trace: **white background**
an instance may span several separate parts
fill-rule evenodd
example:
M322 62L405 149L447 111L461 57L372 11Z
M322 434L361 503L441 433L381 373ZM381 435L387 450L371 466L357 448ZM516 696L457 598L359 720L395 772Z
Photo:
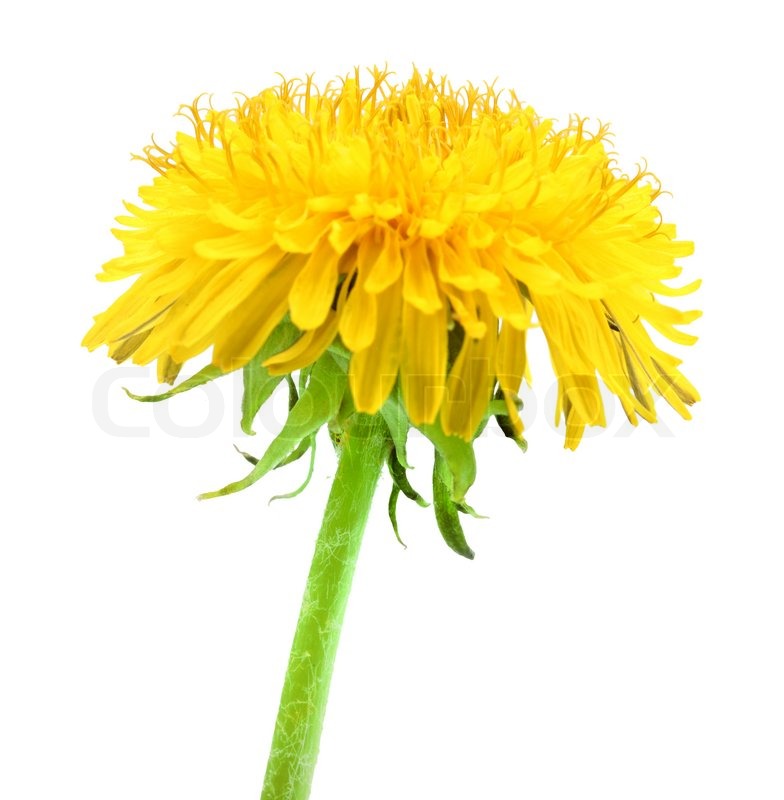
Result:
M348 612L313 793L314 800L507 798L511 800L784 798L784 676L781 493L781 104L778 26L759 3L616 2L351 3L188 2L16 4L4 14L2 38L2 455L0 589L0 796L13 800L59 797L86 800L243 800L259 793L294 622L334 458L322 440L314 481L304 497L267 506L269 496L295 487L305 471L303 462L232 498L198 504L193 496L243 474L232 442L259 451L275 429L274 415L265 417L255 441L238 436L237 385L177 399L167 409L133 404L120 389L154 390L152 371L122 367L78 347L91 319L121 288L93 281L99 265L120 251L107 229L149 172L127 158L157 132L167 142L177 105L204 91L253 93L277 79L315 70L321 80L385 60L404 77L412 61L460 81L498 78L546 115L564 120L571 111L610 121L627 168L644 156L673 195L664 212L698 248L685 265L688 278L702 276L700 342L683 354L686 372L704 394L689 424L661 405L662 425L629 431L613 406L609 426L570 454L552 424L552 378L540 345L535 348L534 389L526 395L530 450L524 457L497 435L481 439L479 479L469 499L491 519L466 523L477 557L471 564L445 549L429 511L401 505L403 551L386 523L384 482L370 523ZM428 494L428 449L413 441L414 481Z

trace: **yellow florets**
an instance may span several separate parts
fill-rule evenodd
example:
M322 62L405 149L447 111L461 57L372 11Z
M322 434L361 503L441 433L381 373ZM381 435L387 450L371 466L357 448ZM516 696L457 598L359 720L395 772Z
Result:
M396 86L387 72L375 69L364 87L358 74L318 91L311 80L285 81L222 112L196 103L183 109L193 124L193 133L180 133L170 150L148 147L144 159L160 174L139 192L145 207L129 205L118 232L126 253L104 265L103 280L139 275L134 285L97 319L85 342L91 349L106 342L114 358L146 363L158 358L160 378L172 378L182 363L212 346L214 363L223 373L247 364L286 316L301 334L291 346L263 362L270 373L285 374L314 363L338 338L350 353L349 385L356 409L375 414L398 382L407 414L414 425L439 421L445 433L472 438L496 389L504 399L513 430L522 430L515 397L526 371L525 332L537 322L546 336L559 384L559 412L566 414L568 446L576 446L586 425L604 424L597 376L618 396L629 418L654 420L653 389L685 416L697 393L676 369L679 361L654 346L643 324L682 344L693 339L674 328L698 316L659 303L655 296L692 292L697 283L676 290L664 283L681 273L674 259L691 253L691 243L676 241L674 225L663 224L654 205L659 189L644 171L628 177L614 167L604 126L592 132L579 118L560 131L511 94L463 86L415 72L407 83Z

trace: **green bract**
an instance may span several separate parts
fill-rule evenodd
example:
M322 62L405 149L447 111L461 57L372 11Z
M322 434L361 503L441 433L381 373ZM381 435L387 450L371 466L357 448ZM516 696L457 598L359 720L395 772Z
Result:
M296 328L287 318L274 331L254 358L244 366L241 429L246 435L255 435L253 423L260 410L284 379L289 387L289 412L283 427L260 457L236 449L253 467L246 476L219 489L202 493L198 499L221 497L248 488L272 470L294 462L310 451L310 463L305 482L294 491L271 499L295 497L305 489L313 473L316 433L326 425L336 447L346 431L348 421L356 414L347 382L349 353L336 342L314 363L295 374L271 375L262 363L269 357L290 347L299 334ZM464 498L476 479L476 461L472 442L445 434L439 422L413 426L406 413L399 390L396 386L378 413L387 442L386 462L392 485L388 510L393 529L401 544L397 520L397 501L401 493L421 507L430 505L409 481L408 472L412 467L407 458L407 440L410 429L415 426L434 446L434 463L432 483L434 512L438 528L448 546L460 555L472 560L474 553L466 541L458 514L478 516ZM208 366L168 391L153 395L138 395L125 390L131 398L142 402L159 402L203 385L225 375L217 367ZM480 435L490 418L494 417L502 431L525 450L525 440L517 436L506 415L506 405L500 395L488 404L486 416L476 435Z

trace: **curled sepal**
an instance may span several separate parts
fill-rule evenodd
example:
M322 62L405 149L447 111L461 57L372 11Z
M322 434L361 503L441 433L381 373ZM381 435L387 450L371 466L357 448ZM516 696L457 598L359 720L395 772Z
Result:
M237 452L245 458L245 460L254 465L258 464L259 459L248 452L241 450L235 443L234 447Z
M286 466L295 462L304 456L310 448L310 439L306 438L301 441L298 446L274 468L277 469Z
M262 364L267 358L289 347L296 337L297 329L291 322L285 320L276 327L257 354L243 367L243 390L241 427L242 431L248 435L255 435L252 426L253 420L262 406L270 397L284 376L272 376Z
M458 511L463 514L468 515L476 519L488 519L488 517L477 512L474 508L464 501L463 502L455 504Z
M396 387L379 411L386 424L393 442L397 460L404 469L412 468L407 459L406 449L408 432L410 423L399 396L399 391Z
M396 484L393 484L388 503L388 514L396 538L401 545L405 548L408 548L400 536L398 527L397 516L397 501L401 491Z
M311 438L306 438L287 456L281 462L276 465L275 470L293 463L303 457L311 447ZM234 445L236 451L245 458L245 460L255 466L259 462L258 458Z
M504 400L502 399L495 398L489 401L485 414L485 420L487 420L491 417L507 413L507 408Z
M268 504L271 504L274 500L285 499L290 499L295 497L302 493L308 486L312 477L314 471L316 450L316 435L314 434L303 441L298 449L305 445L305 451L310 450L310 457L308 471L303 483L297 488L291 492L271 497ZM282 463L277 466L282 466Z
M450 482L451 500L455 503L462 502L466 493L476 478L476 461L472 443L468 442L458 436L445 434L438 419L435 423L422 425L420 429L433 444L437 455L443 460L451 478Z
M333 356L338 364L344 368L344 371L347 371L352 354L342 343L336 340L327 349Z
M408 480L405 469L400 462L396 453L394 445L390 450L388 455L387 462L389 472L394 484L406 497L415 502L421 507L426 507L430 504L413 488Z
M287 384L289 396L288 403L288 410L291 411L296 404L299 398L299 392L290 374L285 376ZM307 384L303 384L304 387Z
M473 436L474 439L480 438L487 426L490 419L500 411L506 412L506 407L502 400L500 404L495 399L489 401L484 414L483 418Z
M131 399L142 402L157 402L165 400L175 395L183 393L189 390L207 383L225 374L216 366L212 365L208 365L194 375L177 386L163 393L155 395L138 395L131 392L126 388L123 389Z
M246 488L254 483L285 460L300 444L306 438L314 434L337 413L346 387L346 377L330 354L325 354L313 367L307 386L290 412L283 428L247 476L218 490L201 494L198 499L206 499L231 494Z
M445 459L436 448L433 472L433 500L437 525L447 545L458 554L472 560L475 554L466 541L458 515L459 505L453 501L453 476Z

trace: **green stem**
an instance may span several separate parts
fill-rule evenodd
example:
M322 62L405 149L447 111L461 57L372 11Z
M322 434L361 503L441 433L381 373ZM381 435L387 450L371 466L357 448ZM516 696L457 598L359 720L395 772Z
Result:
M339 463L327 504L306 586L285 679L261 799L266 800L305 800L309 797L326 707L336 651L356 563L375 488L381 472L386 448L383 421L378 417L356 414L344 434L339 449Z

